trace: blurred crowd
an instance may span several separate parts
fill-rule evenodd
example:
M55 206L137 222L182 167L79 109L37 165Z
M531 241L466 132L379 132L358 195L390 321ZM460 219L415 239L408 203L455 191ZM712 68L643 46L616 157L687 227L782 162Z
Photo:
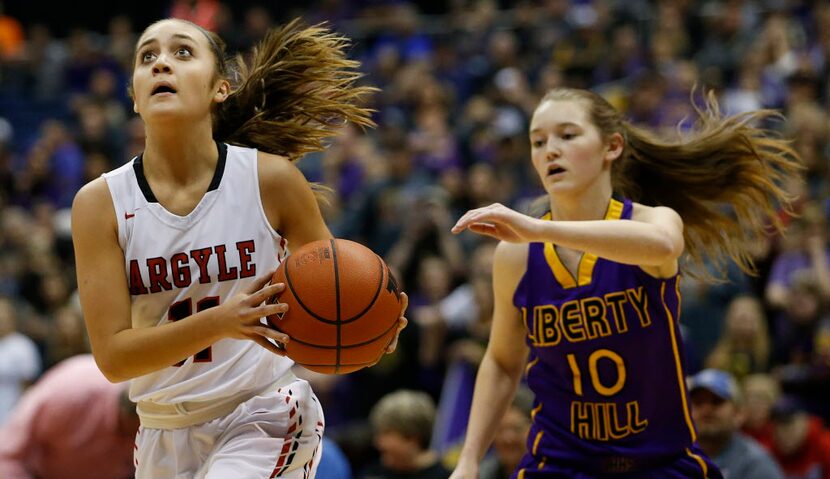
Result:
M246 52L273 25L301 15L309 24L324 21L353 40L349 56L361 60L366 82L381 89L371 100L378 128L365 132L347 128L323 153L308 155L297 163L309 179L336 189L324 212L334 235L363 242L385 258L410 296L410 326L401 337L398 350L374 367L342 377L308 374L326 411L327 435L340 445L354 473L379 478L375 463L407 464L400 452L428 450L450 467L463 429L474 375L490 333L492 241L469 234L453 236L449 228L465 210L499 201L522 211L543 192L529 162L528 119L543 92L557 86L592 88L605 96L632 121L675 139L694 124L696 102L702 91L714 91L727 115L765 107L781 111L783 117L767 127L791 140L805 162L805 182L786 186L797 198L794 212L780 211L787 233L753 245L759 275L749 276L736 269L719 282L683 278L682 324L689 374L711 367L732 374L741 393L746 429L785 466L798 449L787 448L788 435L777 430L775 407L804 413L807 425L789 433L829 435L822 422L830 420L830 245L830 2L823 0L522 0L449 0L442 14L422 15L416 2L397 0L316 0L299 9L284 11L251 5L241 15L219 0L176 0L157 15L184 17L219 33L234 51ZM65 37L56 38L45 24L26 24L0 11L0 426L24 389L61 360L89 351L76 294L69 220L71 201L82 184L132 159L143 147L143 126L127 94L135 38L145 25L134 25L126 15L113 17L106 32L87 29L80 18ZM434 408L423 430L395 429L397 423L370 413L389 393L406 390ZM830 446L815 455L825 468L822 477L830 477ZM403 445L377 435L379 429L403 437Z

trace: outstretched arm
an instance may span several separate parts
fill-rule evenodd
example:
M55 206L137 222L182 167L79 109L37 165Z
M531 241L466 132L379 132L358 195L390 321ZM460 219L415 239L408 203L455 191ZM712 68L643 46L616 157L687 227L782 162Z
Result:
M496 250L493 269L493 284L495 299L492 328L488 347L478 371L467 433L457 467L450 479L478 479L478 465L492 442L502 417L505 413L515 393L527 360L528 348L525 342L525 329L519 312L513 304L512 300L515 289L524 273L527 259L527 247L523 245L500 243Z
M453 233L459 233L465 229L509 242L543 242L590 253L617 262L636 265L661 267L675 262L682 252L684 246L682 221L677 213L667 207L649 207L636 204L631 221L548 221L526 216L498 203L489 206L472 210L463 215L452 229Z

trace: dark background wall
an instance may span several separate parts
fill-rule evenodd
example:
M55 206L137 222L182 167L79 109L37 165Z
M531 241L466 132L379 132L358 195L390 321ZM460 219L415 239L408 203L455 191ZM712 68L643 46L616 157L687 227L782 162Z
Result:
M23 24L42 23L48 25L55 36L64 36L75 26L104 33L110 19L116 15L125 14L132 18L134 26L143 28L147 24L167 15L172 0L31 0L0 0L5 12L19 19ZM249 7L258 5L266 7L276 21L285 20L293 11L313 9L316 4L333 3L360 6L371 4L381 4L396 3L392 0L274 0L270 1L242 0L234 0L227 3L231 8L237 20L242 18L243 14ZM423 0L409 3L417 4L422 14L437 14L446 12L451 0Z

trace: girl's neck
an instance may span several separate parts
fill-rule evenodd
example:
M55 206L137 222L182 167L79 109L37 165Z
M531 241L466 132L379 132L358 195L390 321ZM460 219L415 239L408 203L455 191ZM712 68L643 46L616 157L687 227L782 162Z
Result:
M550 202L552 218L558 221L595 220L599 220L604 219L612 194L610 183L605 187L595 187L586 189L578 195L550 195Z
M212 174L218 159L218 151L210 128L192 128L175 126L163 128L147 129L143 159L145 177L161 178L185 185L190 183L205 174Z

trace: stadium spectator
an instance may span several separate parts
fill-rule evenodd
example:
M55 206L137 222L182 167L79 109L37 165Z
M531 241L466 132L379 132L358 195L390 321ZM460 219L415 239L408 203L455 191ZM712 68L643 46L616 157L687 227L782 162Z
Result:
M352 479L352 470L348 460L344 453L338 444L327 436L324 436L322 442L323 450L317 472L317 477L324 478Z
M126 479L134 476L133 456L134 440L139 425L134 405L127 399L126 384L112 384L103 376L91 355L79 355L66 360L50 369L21 399L11 418L0 430L0 477L8 479L62 478L67 479Z
M734 378L727 372L714 369L706 369L688 378L688 387L691 403L691 413L696 426L700 446L722 471L725 478L779 479L783 477L779 468L767 451L751 438L739 432L740 423L742 419L742 410L740 392Z
M780 388L777 381L769 374L753 374L744 378L742 392L744 400L744 414L745 418L742 427L742 431L769 449L772 443L773 427L771 416L772 408L780 396Z
M409 390L399 390L383 397L372 409L370 419L374 432L374 443L380 454L378 462L365 468L358 477L362 479L446 479L451 474L441 463L437 454L429 448L435 417L435 406L431 398L426 393Z
M41 360L34 342L26 336L18 331L17 322L17 316L14 303L10 298L0 295L0 425L4 424L18 401L27 383L34 381L41 370Z
M787 479L802 479L807 478L830 479L830 433L820 418L810 415L797 398L790 396L782 396L771 411L774 424L773 442L771 452L781 466Z
M723 331L717 344L705 363L707 367L724 370L731 373L739 380L748 374L764 372L768 369L770 354L770 343L768 327L763 306L760 300L752 296L745 295L735 297L731 302L727 311Z
M510 407L503 418L493 443L493 450L482 462L479 472L480 479L510 479L512 472L516 470L525 451L525 443L530 430L531 416L533 405L533 395L527 388L521 387L514 398Z

